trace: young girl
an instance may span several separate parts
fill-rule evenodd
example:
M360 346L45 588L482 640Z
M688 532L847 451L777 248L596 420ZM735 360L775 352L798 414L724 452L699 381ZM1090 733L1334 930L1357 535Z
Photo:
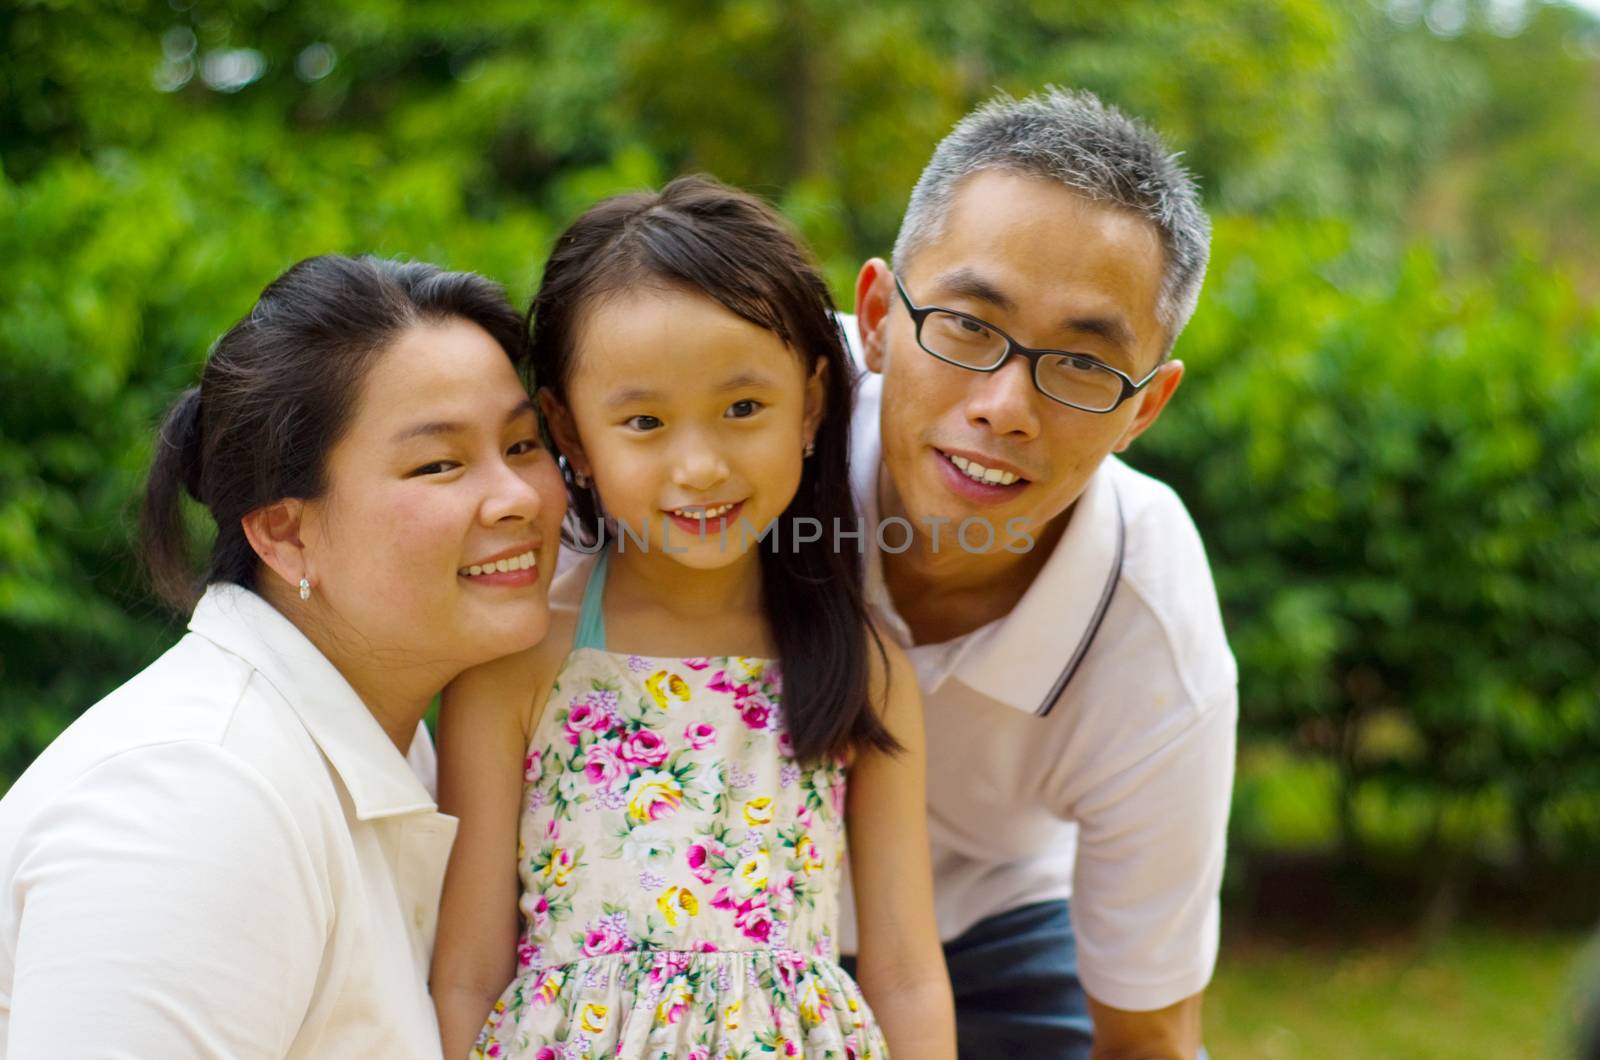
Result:
M582 544L598 553L563 574L552 591L552 630L541 646L470 672L448 690L441 717L441 806L462 820L446 883L432 983L446 1057L714 1059L752 1057L955 1058L953 1007L934 922L924 809L923 737L916 681L903 655L874 636L865 617L857 538L835 539L834 528L857 530L847 484L850 371L824 283L782 221L759 200L703 178L680 179L658 194L625 195L598 204L560 237L529 315L542 410L564 456ZM847 829L860 932L860 989L838 964L834 941Z

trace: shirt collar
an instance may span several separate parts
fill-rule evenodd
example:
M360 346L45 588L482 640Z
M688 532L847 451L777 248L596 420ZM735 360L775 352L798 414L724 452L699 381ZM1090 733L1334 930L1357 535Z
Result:
M416 773L342 674L290 621L262 597L237 585L219 583L209 587L191 617L188 629L251 664L274 687L298 716L349 792L359 820L436 810L436 805Z
M1061 678L1077 661L1096 631L1109 593L1121 570L1123 523L1114 479L1123 465L1110 456L1098 468L1073 506L1067 526L1046 562L1010 614L959 639L962 643L949 645L935 674L918 665L926 693L935 693L946 678L954 678L985 697L1030 714L1048 712ZM882 458L879 425L881 376L868 374L859 381L853 434L852 489L868 529L865 588L868 603L889 632L903 645L911 646L911 633L896 609L884 579L883 558L871 536L881 516L877 488ZM889 532L888 541L899 542L899 529Z

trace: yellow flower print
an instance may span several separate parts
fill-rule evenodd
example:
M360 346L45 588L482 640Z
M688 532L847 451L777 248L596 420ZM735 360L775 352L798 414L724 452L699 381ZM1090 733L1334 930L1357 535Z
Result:
M723 1021L724 1029L730 1033L738 1030L740 1023L740 1014L741 1002L733 1001L724 1012Z
M737 865L735 871L735 888L740 897L748 897L765 889L768 885L770 860L768 851L764 847L741 860Z
M832 1007L830 996L825 986L813 975L807 975L801 984L799 1008L802 1018L807 1026L820 1025L831 1011Z
M668 1026L676 1023L694 1002L694 994L684 986L680 985L665 993L656 1010L656 1022L658 1026Z
M686 702L690 699L689 687L681 676L663 670L652 674L645 682L646 688L658 708L662 710L670 709L671 701Z
M730 660L737 675L745 682L759 681L764 673L766 662L760 658L736 657Z
M763 796L752 800L745 804L744 811L744 817L747 823L752 826L762 826L771 822L773 815L771 798Z
M585 1005L581 1014L580 1023L583 1030L590 1034L598 1034L604 1032L607 1022L608 1006L591 1003Z
M542 974L536 985L536 1001L546 1005L554 1002L559 996L565 982L566 974L564 970L558 969L550 969Z
M809 875L822 870L825 866L825 861L813 839L807 834L803 834L796 844L795 851L804 872Z
M658 897L656 904L669 927L677 927L680 911L691 917L697 916L699 909L698 900L690 889L673 886L669 888Z
M567 886L571 874L575 866L575 861L570 851L559 847L552 849L548 861L540 874L554 886L559 888Z
M633 778L627 792L629 813L633 820L640 823L648 823L675 812L683 803L683 789L673 774L659 770L646 770Z

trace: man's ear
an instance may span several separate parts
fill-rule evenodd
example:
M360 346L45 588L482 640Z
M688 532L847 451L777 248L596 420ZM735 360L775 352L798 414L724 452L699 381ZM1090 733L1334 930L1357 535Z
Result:
M812 445L826 410L826 388L828 377L829 363L825 360L819 359L805 386L805 396L803 430L807 446Z
M592 474L570 411L548 387L541 387L537 396L541 411L548 425L551 436L560 452L574 471L592 478Z
M303 577L314 586L318 583L318 575L305 544L307 504L301 499L285 499L251 511L241 519L241 526L250 545L265 566L291 586L297 586Z
M1140 404L1135 416L1112 450L1121 454L1141 434L1153 425L1179 387L1184 374L1184 366L1181 361L1173 360L1162 365L1157 375L1135 399Z
M894 302L893 275L887 263L882 258L872 258L863 265L857 278L855 297L855 316L864 362L870 371L880 373L884 370L887 348L887 322Z

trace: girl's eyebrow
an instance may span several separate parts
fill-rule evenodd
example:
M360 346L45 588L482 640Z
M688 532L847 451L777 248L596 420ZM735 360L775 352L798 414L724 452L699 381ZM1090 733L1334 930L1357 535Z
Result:
M606 398L605 405L609 408L618 408L639 403L661 402L666 397L661 391L638 387L624 387L614 391ZM714 387L716 393L763 387L772 387L776 385L770 376L757 371L744 371Z

